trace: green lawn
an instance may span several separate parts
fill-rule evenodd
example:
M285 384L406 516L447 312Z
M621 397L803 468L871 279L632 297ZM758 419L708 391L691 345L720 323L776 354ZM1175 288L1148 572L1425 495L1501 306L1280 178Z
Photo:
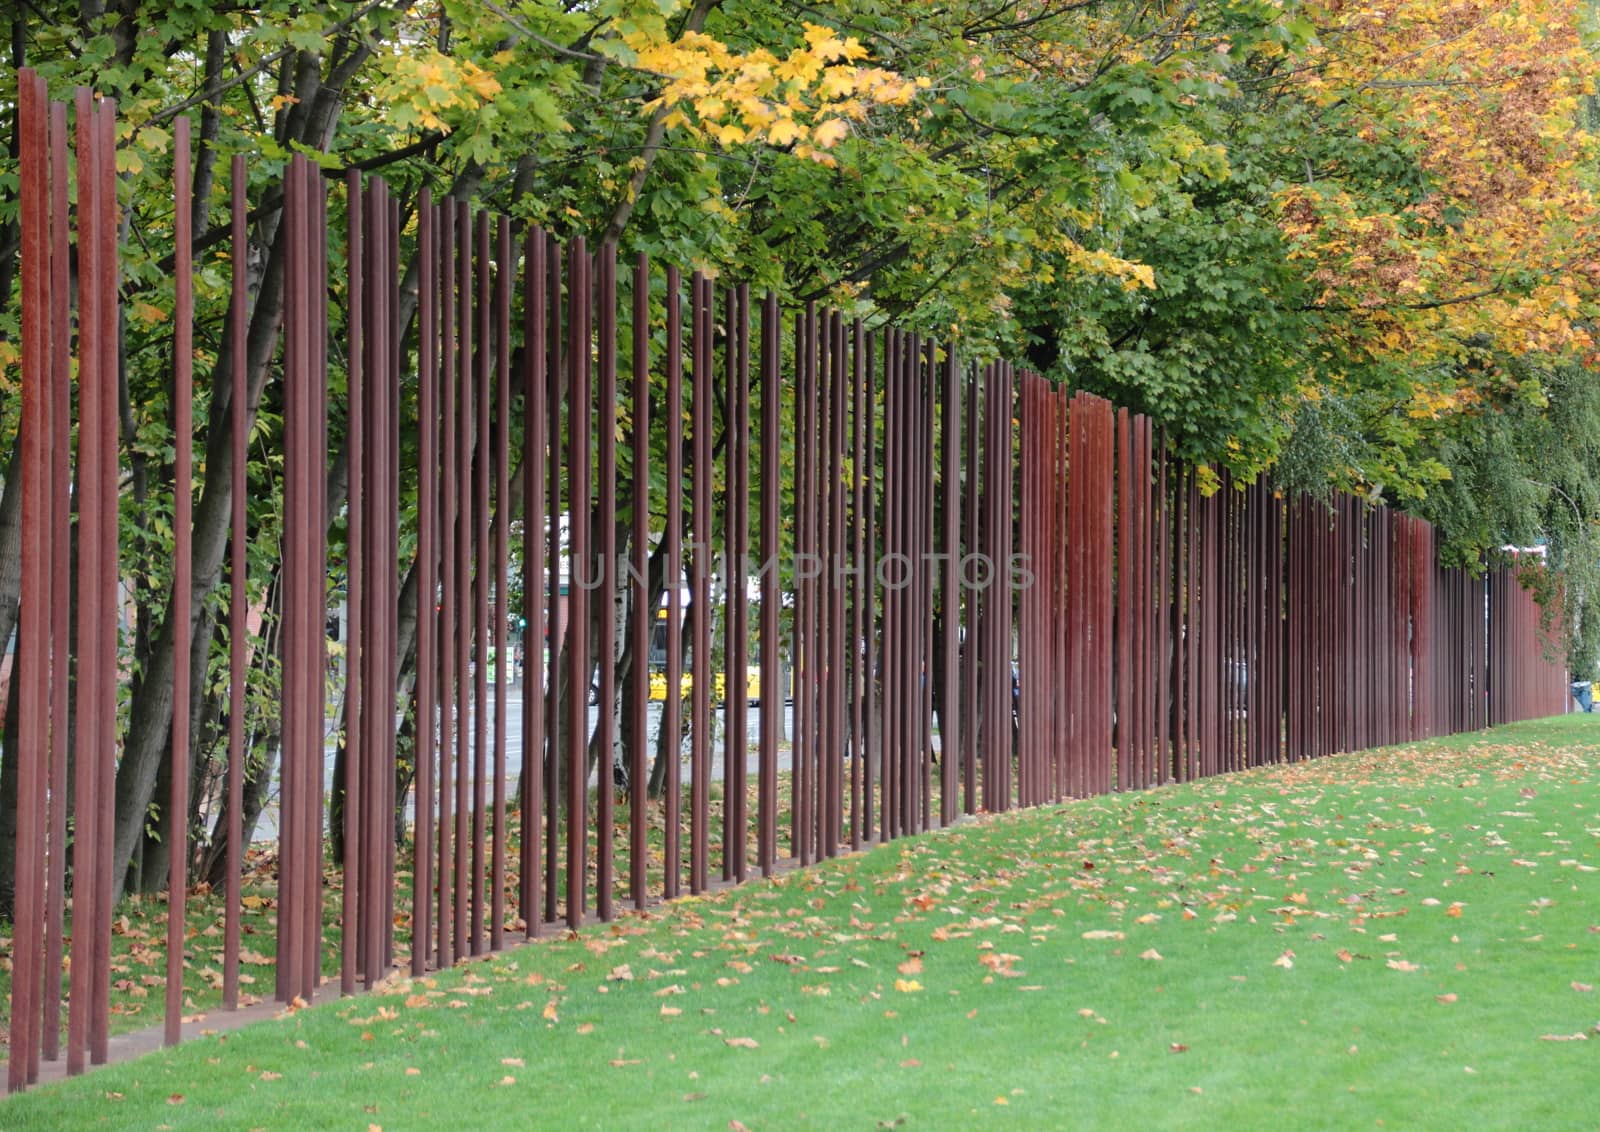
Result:
M1569 716L1445 741L1341 757L992 819L529 948L373 996L333 1004L0 1102L0 1128L296 1128L567 1127L842 1128L909 1127L1594 1128L1600 1049L1600 779L1600 718Z

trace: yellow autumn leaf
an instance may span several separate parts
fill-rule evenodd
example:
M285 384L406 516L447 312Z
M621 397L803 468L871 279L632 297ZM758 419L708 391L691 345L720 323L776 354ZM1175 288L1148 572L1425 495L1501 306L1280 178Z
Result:
M899 992L908 993L920 992L924 989L921 983L914 979L908 979L896 978L894 985L894 989Z
M817 125L812 132L812 140L820 147L825 149L830 148L836 144L849 134L850 130L848 123L838 118L831 118Z
M806 135L806 127L789 117L782 117L767 128L766 136L769 143L773 145L786 145L797 141Z

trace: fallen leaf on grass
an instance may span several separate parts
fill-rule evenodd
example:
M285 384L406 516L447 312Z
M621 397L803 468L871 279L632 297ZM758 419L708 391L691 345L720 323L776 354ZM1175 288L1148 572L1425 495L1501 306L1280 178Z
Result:
M1286 951L1273 961L1273 965L1287 969L1293 968L1294 964L1292 956L1294 953Z
M1582 993L1588 993L1593 991L1594 987L1590 984L1575 981L1570 984L1572 990Z
M1444 1004L1452 1004L1456 1002L1459 996L1452 992L1435 996L1437 1001Z
M894 985L894 989L899 992L912 993L921 991L925 988L916 980L896 979Z
M1588 1040L1588 1034L1581 1032L1577 1032L1572 1034L1551 1034L1541 1035L1539 1040L1543 1041L1560 1042L1583 1041Z
M731 1047L752 1049L759 1048L759 1042L753 1038L747 1037L724 1038L725 1044Z
M1123 932L1114 930L1093 930L1082 933L1082 938L1089 940L1111 940L1122 941L1125 937Z
M1176 1054L1187 1052L1189 1048L1187 1045L1180 1043L1172 1043L1169 1047L1169 1052Z
M1399 971L1408 973L1421 970L1420 966L1402 958L1398 960L1392 959L1387 961L1386 966Z
M1161 961L1164 957L1155 949L1151 948L1141 953L1139 957L1143 960L1152 961Z
M523 1058L519 1057L509 1057L501 1059L501 1064L506 1066L515 1067L525 1067L525 1062Z

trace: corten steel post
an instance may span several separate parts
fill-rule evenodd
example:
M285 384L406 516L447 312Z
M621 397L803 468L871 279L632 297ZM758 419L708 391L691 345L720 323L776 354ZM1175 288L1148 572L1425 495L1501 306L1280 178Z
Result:
M630 811L630 895L636 909L644 909L648 903L647 880L648 829L647 792L648 763L647 710L649 699L649 652L654 619L649 600L650 447L651 441L649 350L650 326L650 265L643 252L636 256L632 279L632 348L631 365L632 463L631 474L632 544L631 651L632 714L630 724L630 745L627 753Z
M864 678L865 701L861 766L863 803L861 824L863 840L873 839L873 763L883 761L881 734L874 730L874 721L879 718L881 699L878 680L878 668L880 654L876 604L878 466L877 449L877 353L880 336L870 332L866 337L865 374L865 458L863 494L864 528L862 568L863 572Z
M570 403L568 441L570 576L566 620L566 653L568 661L566 773L567 796L566 905L568 927L581 928L586 910L587 720L589 594L586 587L594 572L590 560L590 442L592 421L590 260L584 239L578 236L571 247L568 282L569 306L567 358Z
M174 123L174 228L175 302L173 362L174 471L174 530L172 611L173 689L170 742L170 791L163 826L169 845L164 1043L169 1048L179 1041L183 1008L183 976L187 902L190 666L192 582L193 374L193 268L191 135L189 119L180 116Z
M96 755L102 691L98 642L105 628L98 578L104 556L95 512L89 509L90 498L98 500L99 467L107 455L93 439L98 435L101 394L98 305L105 288L97 231L99 211L94 202L102 178L95 166L97 143L88 90L79 89L76 100L79 276L78 333L78 448L76 492L79 517L79 549L76 575L79 609L76 640L78 664L74 800L75 849L72 956L69 1005L67 1070L70 1076L82 1072L101 1008L97 995L98 938L107 915L100 907L99 867L106 843L100 832L99 776ZM39 187L36 174L28 172L40 158L31 125L20 145L22 191L27 195ZM31 84L43 85L40 79L26 79L19 94L19 120L31 123L40 94ZM14 1028L8 1071L25 1075L26 1059ZM27 986L21 977L26 939L19 936L13 962L13 985ZM23 295L40 295L37 285L28 287L30 255L23 250ZM23 1002L12 1001L13 1028L27 1014ZM24 305L24 352L29 351L29 307ZM39 575L22 572L22 602L29 601L28 578ZM41 231L24 216L23 234ZM25 194L24 208L38 209ZM29 384L29 370L25 367L23 381ZM30 256L37 269L39 252Z
M969 566L980 563L979 521L981 512L980 479L981 442L980 383L978 371L970 365L964 376L965 422L962 467L963 481L959 489L965 496L963 509L964 525L963 553L959 566L959 578L963 617L960 659L962 701L960 712L964 723L961 746L962 778L962 813L973 815L978 808L977 773L979 726L978 674L979 668L980 601Z
M597 541L598 575L584 581L592 587L588 599L598 603L597 659L598 663L598 743L596 835L596 911L603 922L612 919L614 855L614 764L617 734L615 708L617 528L616 483L617 368L616 363L616 245L604 241L597 252L598 342L598 388L596 402L596 425L598 441L598 492Z
M682 594L684 580L682 546L683 503L682 360L682 282L677 268L669 266L666 271L667 367L666 398L663 409L667 436L665 589L667 602L666 681L661 725L668 738L666 746L666 794L664 812L664 899L671 899L679 895L682 870L681 757L683 653L682 640L683 621Z
M955 822L958 811L958 777L964 730L970 723L962 715L959 700L961 597L960 574L960 538L962 517L961 458L962 431L961 404L963 393L960 372L953 347L948 347L942 368L940 431L941 479L941 621L943 664L941 691L941 790L940 821L944 826ZM857 449L852 466L859 467L861 456Z
M933 793L933 702L936 674L933 659L935 654L934 595L936 576L933 566L936 543L934 491L935 486L934 435L934 412L938 386L937 344L930 339L924 343L924 367L919 395L919 426L923 457L920 463L918 489L919 511L918 561L920 576L920 603L919 636L921 661L919 667L920 698L917 735L920 752L922 793L919 830L933 829L935 811Z
M491 459L490 411L492 350L490 235L488 214L479 211L475 219L474 296L473 405L470 456L466 464L472 475L472 641L473 677L472 904L470 938L473 955L484 954L487 944L485 921L490 909L487 892L489 860L488 783L489 696L488 679L490 640L488 621L491 554L489 543Z
M847 643L850 654L850 803L849 836L852 850L860 850L870 821L864 817L868 808L863 790L867 730L871 724L871 714L865 711L866 691L873 677L865 662L865 643L873 629L866 611L865 595L871 586L866 574L870 552L867 540L866 419L867 382L866 331L859 317L851 323L850 498L849 549L851 572L850 622Z
M547 736L543 786L545 801L544 884L544 919L553 922L557 919L561 845L562 771L566 753L559 748L564 705L560 693L561 670L558 659L567 620L564 616L560 578L563 451L562 402L566 390L563 321L563 252L560 243L551 236L547 241L546 284L549 306L546 346L547 368L547 390L545 436L547 448L546 561L550 575L546 601L546 622L550 661L547 672L546 715Z
M439 472L438 455L439 388L438 215L429 189L423 188L418 199L418 275L417 564L418 592L416 634L416 786L410 969L414 978L425 974L433 948L433 897L434 783L435 779L437 686L433 677L438 665L437 621Z
M900 506L905 493L898 467L898 451L905 438L899 410L901 349L899 330L891 328L884 331L884 421L883 469L885 488L882 507L884 555L874 577L883 588L882 659L883 719L880 800L882 837L886 842L900 833L898 790L902 757L901 712L902 677L901 665L900 614L902 605L899 581L903 581L903 556L900 545ZM890 585L890 570L896 582Z
M99 590L97 604L109 627L98 635L98 653L89 661L98 672L95 695L86 698L81 685L83 660L80 656L79 725L87 711L96 717L94 756L76 765L91 767L97 774L98 861L110 861L114 833L117 655L116 613L118 608L118 534L119 418L117 397L119 368L119 211L116 200L115 149L115 101L101 98L95 128L97 143L92 168L100 183L94 195L97 266L91 276L80 264L80 302L86 275L101 292L96 304L99 394L98 443L107 456L98 462L99 482L88 512L98 523L100 554L95 582ZM115 877L103 863L96 871L99 886L93 955L94 988L91 1006L91 1060L98 1065L106 1061L109 1025L111 926Z
M760 547L762 571L760 575L760 676L762 688L758 766L758 865L763 876L772 876L777 854L777 754L785 705L785 692L780 687L780 650L779 609L782 599L777 565L780 552L779 511L781 484L779 465L779 437L781 402L780 373L782 320L775 293L769 292L763 297L761 323L760 384Z
M454 806L459 718L456 658L458 651L456 580L458 503L457 474L457 383L455 338L454 203L447 198L439 205L437 262L439 279L440 356L439 421L441 452L438 515L440 578L437 621L441 643L438 660L439 742L439 793L437 859L437 964L441 970L454 964L456 953Z
M507 644L510 610L508 595L510 579L509 545L510 499L510 434L512 422L510 371L512 346L511 327L511 294L514 269L509 218L496 217L493 294L494 368L493 469L494 473L493 580L493 640L495 656L493 767L493 851L491 867L490 948L498 951L504 943L507 839L506 812L508 667L510 656Z
M49 614L50 696L46 908L41 1057L49 1061L59 1060L65 901L68 740L70 729L71 619L71 446L71 355L68 173L69 139L65 104L54 101L49 103L48 148L50 160L50 224L49 297L51 332L49 399L49 479L47 494L50 519L49 558L50 609Z
M845 328L842 316L831 311L826 327L829 341L826 490L818 498L827 506L825 556L827 563L824 582L826 597L826 691L824 749L826 783L822 853L829 857L838 856L843 812L843 781L845 662L844 631L845 624L844 547L844 446L846 417L845 384L847 369Z
M472 564L476 526L473 508L473 437L476 372L473 363L472 271L473 229L471 209L466 201L456 201L456 242L457 380L456 389L455 616L454 627L457 725L456 730L455 861L454 953L458 959L474 952L471 905L475 891L472 881L473 840L469 826L475 816L472 801L476 785L472 779L473 736L480 722L475 713L472 659L475 604L472 595Z
M544 779L546 760L545 680L544 645L546 638L545 603L548 591L560 588L546 574L554 560L546 556L546 497L548 354L546 233L536 226L528 228L525 239L523 429L524 520L522 549L524 616L522 686L523 714L521 793L522 834L519 859L520 881L519 906L527 939L540 936L544 917L543 864Z
M18 778L14 907L10 1036L7 1072L9 1090L15 1092L37 1077L40 995L43 963L40 910L46 882L43 853L46 755L48 735L51 564L47 539L23 538L21 552L18 664ZM23 289L22 523L27 531L48 530L51 468L51 352L50 176L47 161L48 104L44 81L29 70L20 75L18 126L23 196L21 221Z
M710 653L711 496L711 397L713 386L711 370L711 284L701 272L695 272L691 279L692 443L692 536L690 617L691 625L691 766L690 893L703 893L708 885L709 853L710 704L713 666Z
M366 891L363 815L367 787L365 680L367 626L366 425L367 301L369 247L365 237L367 199L358 170L347 174L348 277L347 456L349 467L347 494L347 598L344 817L341 994L354 994L365 927L361 900Z
M745 563L749 552L750 374L750 291L743 283L732 292L730 390L727 423L728 494L733 504L725 541L730 569L726 587L730 600L726 653L728 718L725 733L725 804L730 832L724 839L724 879L745 880L747 871L747 779L749 699L747 680L750 627Z
M794 532L795 588L794 634L795 732L790 754L790 853L802 866L811 864L810 807L811 779L811 687L813 683L810 625L811 610L810 559L810 515L816 497L811 480L811 376L813 372L815 304L806 304L806 314L795 317L795 369L794 450L795 504Z

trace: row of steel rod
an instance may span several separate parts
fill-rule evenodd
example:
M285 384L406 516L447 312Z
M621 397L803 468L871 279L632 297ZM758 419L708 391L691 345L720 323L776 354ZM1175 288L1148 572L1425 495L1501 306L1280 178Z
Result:
M1430 526L1347 496L1326 504L1203 476L1172 461L1149 419L997 363L969 370L947 346L810 304L789 323L776 297L636 259L625 281L612 244L589 248L428 193L403 204L378 180L346 177L343 311L330 306L329 190L314 162L296 156L284 176L286 304L282 322L282 755L276 907L277 998L310 999L322 982L329 669L326 610L344 581L344 745L340 990L372 985L395 967L402 727L414 745L411 972L421 974L545 931L734 881L996 810L1472 728L1562 709L1567 683L1546 652L1539 607L1511 569L1479 576L1439 567ZM22 598L19 653L18 852L8 1086L21 1088L64 1052L69 1073L107 1057L118 682L118 278L113 105L78 92L74 145L68 111L27 71L21 77L23 526ZM230 429L228 868L222 969L226 1007L239 1006L241 824L250 611L246 445L250 430L247 161L232 162L233 291L223 334ZM194 314L189 128L174 126L173 517L174 703L189 701ZM165 1039L176 1040L184 1008L190 737L185 710L173 718L171 793L161 799L170 859ZM511 540L521 519L522 774L511 795ZM663 805L650 806L649 661L658 622L665 638ZM344 515L329 510L331 372L343 368ZM407 569L417 606L415 677L400 670ZM759 653L754 813L747 807L752 645ZM780 831L783 739L793 696L789 829ZM401 325L408 253L418 260L416 323ZM625 637L634 658L625 695L613 665ZM401 500L415 497L416 530L402 532ZM342 517L347 541L330 556L327 532ZM513 808L524 831L513 862Z

